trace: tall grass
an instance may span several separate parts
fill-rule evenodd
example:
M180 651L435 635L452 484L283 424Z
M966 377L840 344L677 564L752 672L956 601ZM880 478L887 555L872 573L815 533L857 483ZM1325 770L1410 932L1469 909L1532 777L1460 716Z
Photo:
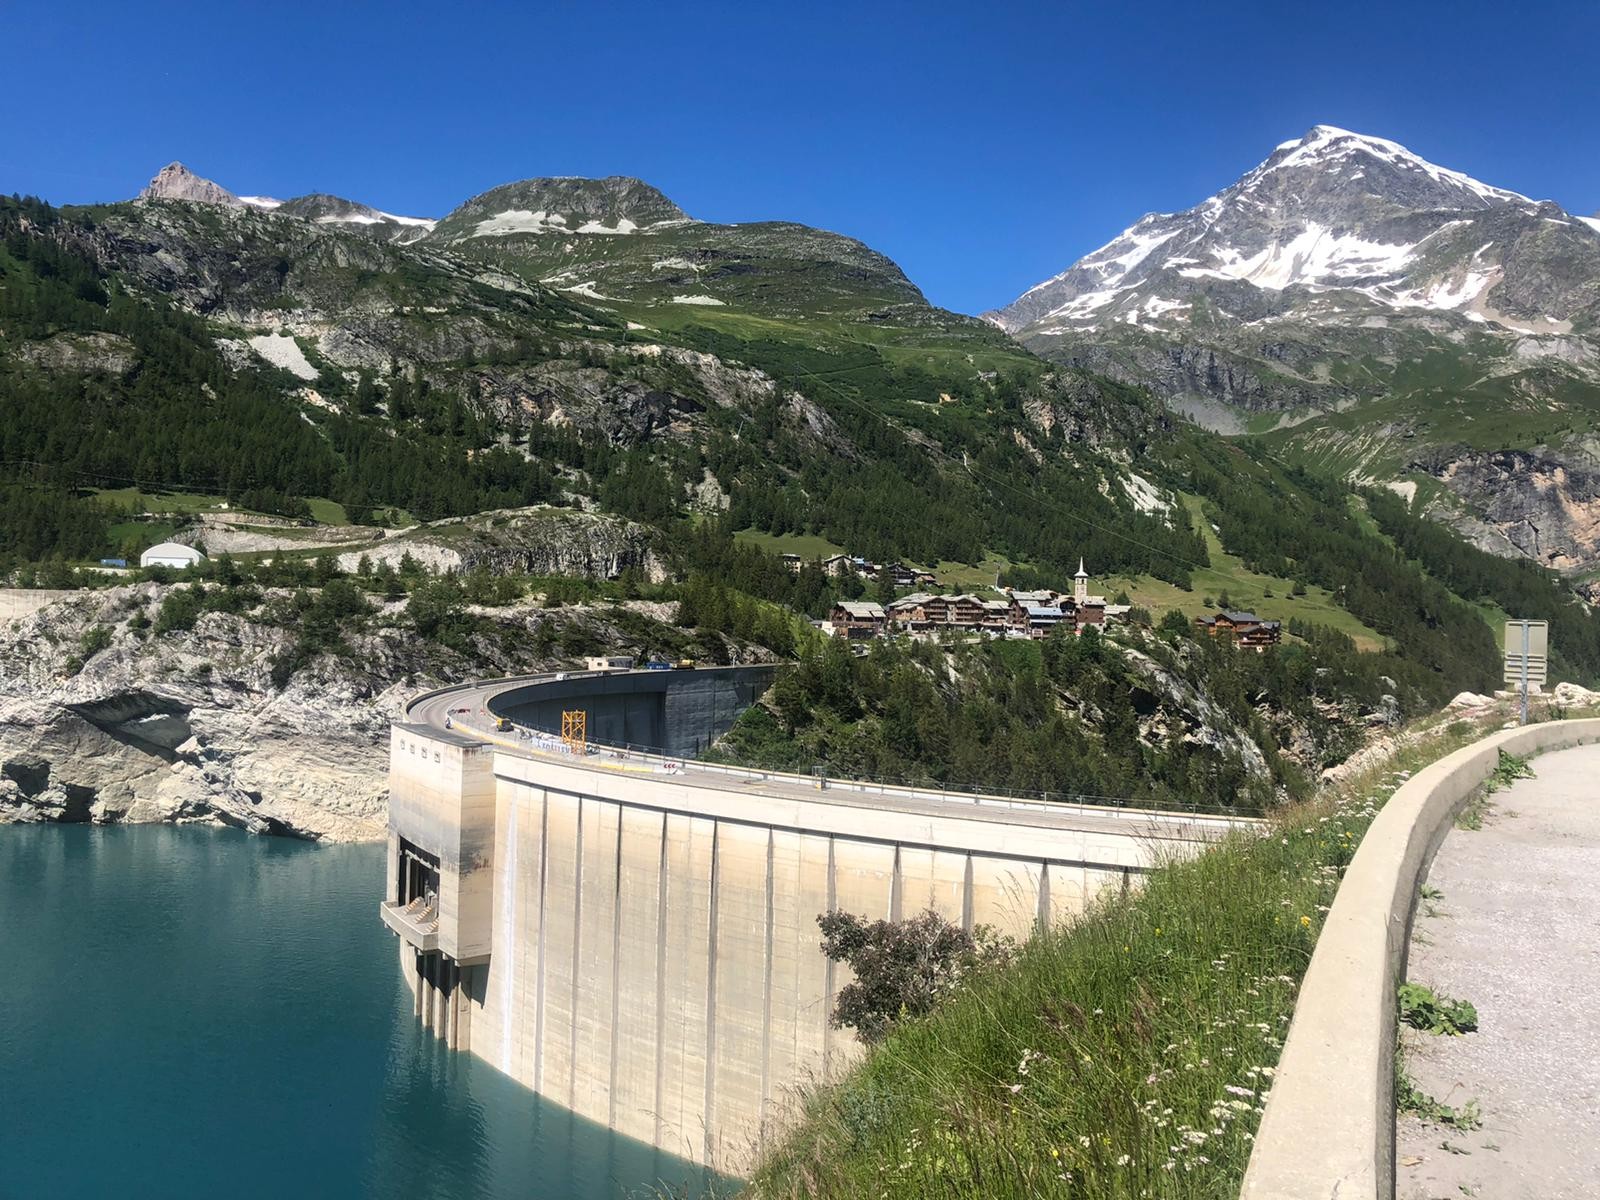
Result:
M1411 739L1393 757L1318 799L1280 813L1265 832L1234 835L1209 852L1150 874L1142 889L1103 898L1076 921L1037 935L1010 966L979 975L930 1016L903 1024L841 1082L808 1095L794 1133L765 1156L751 1183L761 1197L1099 1197L1236 1197L1303 973L1342 874L1376 812L1411 769L1479 736L1479 725L1458 721Z

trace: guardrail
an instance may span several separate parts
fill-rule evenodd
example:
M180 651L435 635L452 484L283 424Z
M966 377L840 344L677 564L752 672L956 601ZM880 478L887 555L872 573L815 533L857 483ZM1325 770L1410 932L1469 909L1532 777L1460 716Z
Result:
M1371 824L1336 894L1307 970L1241 1191L1241 1200L1388 1200L1394 1193L1396 990L1404 972L1412 916L1420 880L1459 808L1497 766L1500 751L1524 756L1600 740L1600 718L1546 723L1497 732L1424 768L1396 791Z
M938 788L895 781L807 774L670 758L649 747L592 740L587 744L625 764L638 763L660 773L712 775L764 784L837 791L951 805L1079 815L1138 821L1182 816L1191 825L1223 829L1260 824L1262 819L1220 806L1191 804L1157 808L1114 797L1088 797L1079 793L1025 792L1004 789ZM618 675L618 671L570 671L541 673L446 687L423 693L405 705L408 715L421 702L456 693L479 692L491 686L503 691L530 684ZM518 725L518 731L554 740L530 745L530 738L509 739L469 726L458 719L454 725L494 744L526 753L570 754L552 734ZM495 709L491 696L485 698L484 711L496 717L507 716Z

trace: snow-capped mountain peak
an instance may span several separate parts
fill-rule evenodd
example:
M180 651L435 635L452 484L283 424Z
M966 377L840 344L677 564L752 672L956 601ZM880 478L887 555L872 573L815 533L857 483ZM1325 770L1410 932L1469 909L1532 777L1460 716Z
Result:
M1503 281L1509 223L1545 234L1552 223L1588 232L1556 207L1430 162L1391 140L1318 124L1300 138L1279 144L1266 160L1219 193L1185 212L1146 215L1113 240L986 317L1007 330L1045 336L1120 325L1183 327L1201 301L1207 312L1261 317L1313 303L1359 320L1376 310L1444 310L1519 332L1561 332L1567 316L1556 308L1530 314L1525 300L1510 320L1483 298ZM1346 298L1346 305L1317 299L1331 295Z
M1353 173L1361 172L1366 163L1378 163L1403 171L1417 172L1444 188L1457 189L1466 197L1473 197L1478 208L1502 203L1535 204L1532 200L1516 192L1488 185L1460 172L1439 166L1415 154L1397 142L1328 125L1316 125L1300 139L1281 143L1267 161L1240 181L1243 186L1253 183L1273 172L1308 166L1326 169L1342 166Z

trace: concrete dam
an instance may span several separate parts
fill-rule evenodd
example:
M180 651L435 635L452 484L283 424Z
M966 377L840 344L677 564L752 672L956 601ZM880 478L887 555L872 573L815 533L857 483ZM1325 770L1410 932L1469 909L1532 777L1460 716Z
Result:
M774 667L563 674L469 685L421 695L392 729L387 887L380 913L400 941L400 957L421 1021L454 1048L471 1052L547 1098L625 1134L732 1174L745 1172L766 1140L782 1132L800 1088L835 1074L860 1052L852 1031L831 1028L828 1015L849 971L821 954L817 915L834 908L890 919L932 908L968 928L984 923L1023 938L1041 924L1077 913L1101 888L1124 887L1167 855L1193 853L1239 819L1033 802L722 767L687 761L760 696ZM574 750L554 737L566 712L585 712L590 739L642 748Z

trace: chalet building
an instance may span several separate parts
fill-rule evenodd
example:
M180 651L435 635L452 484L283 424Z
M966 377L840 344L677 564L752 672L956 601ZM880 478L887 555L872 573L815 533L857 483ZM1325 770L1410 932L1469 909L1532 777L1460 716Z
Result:
M1003 633L1010 623L1011 605L1006 601L997 599L993 600L980 600L983 612L980 628L989 632Z
M1015 604L1020 605L1032 604L1046 606L1057 604L1060 598L1059 593L1049 589L1027 590L1006 589L1007 593Z
M850 556L843 554L837 554L822 560L822 567L826 574L835 577L842 577L853 572L854 568Z
M976 630L983 626L986 616L986 612L983 601L975 595L962 593L947 598L947 624L969 630Z
M1229 637L1239 648L1249 648L1261 653L1269 646L1278 644L1281 638L1281 621L1266 620L1251 612L1235 610L1223 610L1210 617L1196 617L1195 622L1196 629L1212 637Z
M1020 627L1032 639L1042 639L1047 637L1065 621L1070 629L1074 619L1058 605L1043 605L1030 603L1021 606L1023 621Z
M881 574L884 570L888 571L892 585L897 588L929 586L935 582L935 576L930 572L919 570L904 564L896 563L873 570L874 575Z
M889 622L897 627L913 631L919 631L927 628L930 622L929 607L931 602L942 601L944 597L936 597L927 593L914 593L894 601L886 607Z
M791 553L784 553L779 556L782 563L791 573L799 574L802 568L803 563L800 555Z
M880 636L885 630L887 623L887 614L881 605L868 601L842 601L835 604L830 613L829 622L835 635L850 638L868 638Z

